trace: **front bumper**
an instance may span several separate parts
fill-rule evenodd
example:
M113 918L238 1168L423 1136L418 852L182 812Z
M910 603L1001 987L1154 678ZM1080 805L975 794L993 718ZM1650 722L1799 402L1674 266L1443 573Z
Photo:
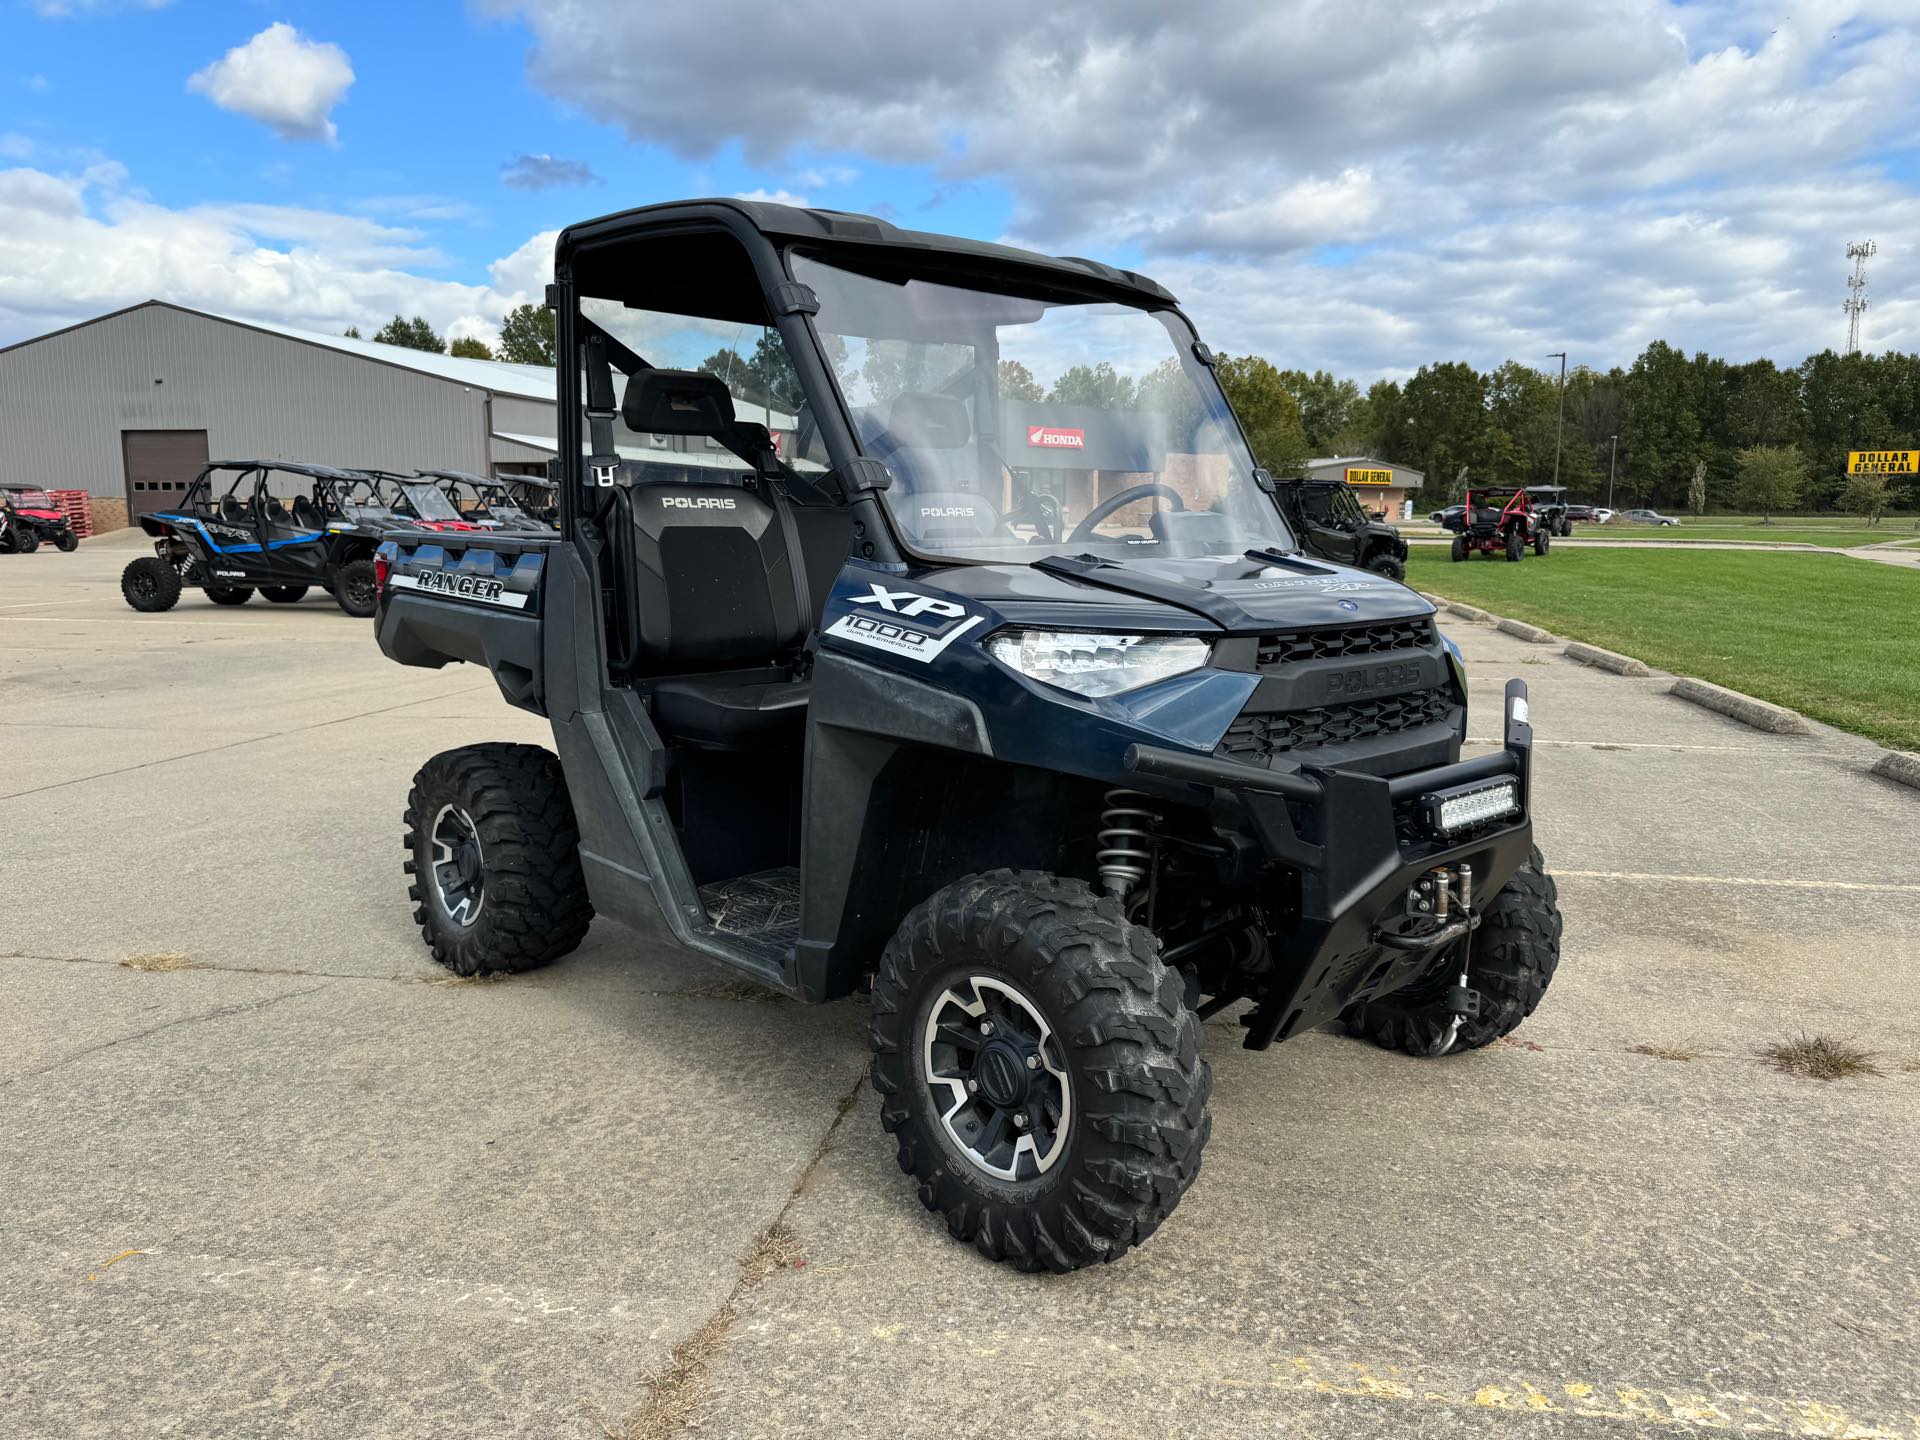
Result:
M1424 874L1441 866L1471 865L1479 895L1491 896L1527 858L1532 845L1531 731L1526 684L1515 678L1506 686L1503 746L1496 752L1392 777L1301 765L1267 768L1145 745L1130 746L1124 763L1145 785L1203 787L1242 816L1268 858L1299 874L1299 923L1286 935L1271 937L1276 961L1272 980L1248 1020L1247 1046L1256 1049L1330 1021L1354 1004L1391 993L1430 974L1436 953L1453 940L1432 927L1432 938L1406 914L1406 895ZM1454 838L1431 835L1418 821L1422 798L1439 790L1507 775L1516 777L1520 812Z

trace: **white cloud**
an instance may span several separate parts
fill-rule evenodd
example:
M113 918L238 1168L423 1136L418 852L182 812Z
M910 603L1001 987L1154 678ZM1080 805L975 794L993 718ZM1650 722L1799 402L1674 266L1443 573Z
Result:
M750 201L777 204L805 208L811 203L805 196L783 189L770 189L762 187L749 191L736 193L733 198Z
M1869 322L1878 343L1920 347L1920 274L1888 245L1916 202L1915 186L1878 163L1920 134L1920 40L1912 0L1808 0L1783 8L1745 0L1594 0L1580 6L1506 0L1193 0L1175 9L1127 0L975 0L965 7L922 8L904 25L890 0L710 0L702 6L587 7L575 0L491 0L522 16L535 37L529 76L551 95L693 161L729 149L805 191L792 157L829 154L925 168L938 186L984 186L1011 199L1007 239L1041 248L1122 260L1137 253L1194 306L1218 342L1367 375L1451 355L1484 363L1587 343L1593 362L1627 361L1650 338L1736 355L1798 356L1839 340L1844 241L1856 232L1881 238ZM748 87L717 87L744 29L783 60Z
M538 300L550 275L554 232L538 235L491 267L488 284L466 284L418 273L444 262L418 229L385 225L365 216L255 203L210 204L174 209L155 204L127 187L126 170L111 161L68 176L25 167L0 171L0 345L150 298L336 333L351 324L376 326L394 313L422 314L442 332L491 339L503 314L513 305Z
M559 158L547 153L524 153L517 156L502 169L501 182L511 188L530 190L541 190L594 183L599 178L588 165L582 162Z
M337 141L337 130L329 115L356 78L346 54L338 45L308 40L289 24L276 22L190 77L187 88L205 95L221 108L259 120L285 139Z

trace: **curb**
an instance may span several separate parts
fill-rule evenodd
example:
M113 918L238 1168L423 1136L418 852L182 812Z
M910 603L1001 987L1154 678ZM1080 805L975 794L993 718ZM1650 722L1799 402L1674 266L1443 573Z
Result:
M1493 618L1487 612L1456 602L1449 601L1445 602L1447 610L1454 615L1471 622L1484 622Z
M1675 682L1668 693L1674 696L1724 715L1760 730L1776 734L1811 734L1811 729L1804 717L1789 709L1766 702L1690 677L1682 677Z
M1645 662L1578 641L1566 644L1563 654L1577 662L1624 676L1647 676L1652 672Z
M1539 644L1548 644L1557 643L1557 638L1549 632L1541 628L1511 618L1500 618L1495 621L1495 626L1499 631L1516 637L1528 643Z
M1920 789L1920 756L1909 752L1887 750L1873 766L1870 773L1916 789Z

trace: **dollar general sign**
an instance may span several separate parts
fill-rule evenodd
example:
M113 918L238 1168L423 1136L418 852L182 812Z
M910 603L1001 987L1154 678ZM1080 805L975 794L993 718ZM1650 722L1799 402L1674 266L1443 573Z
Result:
M1849 451L1847 473L1851 475L1920 475L1920 451L1909 449Z
M1345 482L1350 485L1388 486L1393 483L1393 472L1389 469L1369 469L1348 467L1345 471Z

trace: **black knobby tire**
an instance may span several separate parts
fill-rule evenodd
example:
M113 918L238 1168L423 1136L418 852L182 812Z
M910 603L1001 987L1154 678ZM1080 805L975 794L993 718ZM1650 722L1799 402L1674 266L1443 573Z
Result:
M1367 568L1374 572L1396 581L1405 581L1406 569L1404 562L1396 556L1383 554L1375 557L1369 564Z
M62 530L56 537L54 542L59 550L63 553L70 553L78 549L79 539L71 530Z
M1463 1020L1448 1054L1479 1048L1513 1031L1537 1008L1558 967L1562 927L1556 887L1537 846L1494 898L1472 938L1468 969L1470 986L1480 993L1480 1014ZM1350 1034L1417 1056L1433 1055L1444 1040L1452 1020L1444 992L1457 981L1458 950L1449 952L1430 975L1402 992L1353 1007L1344 1017Z
M38 549L40 542L38 535L24 525L17 525L14 530L14 554L32 554Z
M1524 558L1525 550L1525 539L1517 527L1508 531L1506 539L1506 559L1510 562L1517 562Z
M1451 559L1455 562L1465 561L1468 557L1467 543L1464 536L1457 536L1452 540L1451 551Z
M374 614L377 602L377 591L373 561L367 557L350 561L340 567L335 576L332 588L336 602L345 613L356 618L368 618Z
M440 753L420 768L409 794L403 839L414 918L436 960L461 976L524 971L546 965L577 948L594 918L579 857L579 835L559 757L536 745L485 743ZM465 825L477 842L481 887L472 912L464 921L451 915L436 865L434 838L442 822Z
M1569 519L1562 521L1560 528L1559 533L1562 538L1568 538L1572 536L1573 532L1573 522Z
M174 566L156 556L145 556L134 559L124 568L121 583L123 596L132 608L142 613L154 613L169 610L177 603L182 591L182 580Z
M280 604L290 604L298 602L308 593L309 587L304 585L296 586L262 586L259 593L270 602Z
M1549 553L1550 545L1550 533L1548 529L1543 528L1537 532L1534 543L1535 553L1540 556L1544 556Z
M1152 933L1127 921L1116 899L1096 896L1083 881L1003 870L965 878L934 894L907 916L883 953L873 990L872 1082L882 1097L881 1125L896 1138L898 1164L917 1180L919 1199L984 1256L1024 1271L1065 1271L1116 1259L1146 1239L1170 1213L1196 1177L1210 1128L1210 1069L1199 1053L1201 1023L1185 1002L1184 981L1161 962ZM943 1128L923 1049L929 1017L951 985L970 985L972 977L1012 983L1045 1015L1071 1088L1064 1146L1043 1173L999 1179L973 1161Z
M215 604L229 607L243 605L249 602L255 593L253 587L241 586L218 586L210 585L204 587L204 592L209 600Z

